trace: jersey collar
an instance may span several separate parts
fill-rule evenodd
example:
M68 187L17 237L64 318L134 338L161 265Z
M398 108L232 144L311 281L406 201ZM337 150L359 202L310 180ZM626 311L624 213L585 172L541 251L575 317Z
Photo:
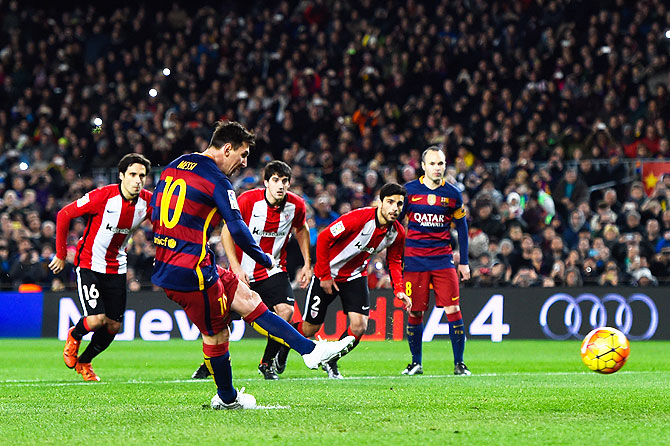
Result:
M284 198L279 204L275 205L270 204L268 200L266 194L267 190L265 187L263 190L263 196L266 203L269 208L273 209L277 209L281 212L283 210L287 201L287 197L288 195L286 193Z
M139 193L136 199L128 199L125 197L121 188L121 183L118 184L119 193L122 198L122 200L128 202L132 203L136 203L139 198Z
M424 181L424 179L425 175L422 175L421 177L420 175L419 182L422 184L427 187ZM442 178L444 179L442 180L440 186L444 186L446 182L446 179Z

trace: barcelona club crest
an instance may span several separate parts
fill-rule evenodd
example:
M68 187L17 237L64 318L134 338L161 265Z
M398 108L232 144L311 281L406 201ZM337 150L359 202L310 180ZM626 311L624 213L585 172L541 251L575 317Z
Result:
M447 197L440 197L440 202L441 206L446 207L448 207L450 199Z
M434 205L436 202L437 196L433 194L429 194L427 198L427 201L429 205Z

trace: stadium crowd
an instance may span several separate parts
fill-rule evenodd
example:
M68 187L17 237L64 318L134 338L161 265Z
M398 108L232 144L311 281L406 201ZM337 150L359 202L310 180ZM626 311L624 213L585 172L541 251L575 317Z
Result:
M509 286L652 285L670 282L670 174L653 185L643 184L639 171L627 169L626 159L667 159L670 155L669 41L670 10L663 0L597 2L576 0L520 1L449 0L421 1L330 0L263 2L231 2L188 9L177 2L147 6L88 5L76 7L33 7L30 2L0 0L0 287L12 289L31 282L56 291L74 283L72 264L76 243L86 227L84 220L73 223L68 241L69 267L55 278L46 267L54 253L56 212L65 204L108 182L96 174L113 170L124 153L136 152L148 156L157 170L181 154L205 149L216 120L235 119L255 131L258 140L247 169L234 179L239 192L261 185L262 168L271 159L281 159L293 166L293 191L307 199L313 245L319 230L347 211L373 203L380 187L389 180L404 183L420 175L420 151L431 145L442 145L448 157L448 181L458 184L467 205L473 278L467 286ZM154 252L149 226L135 234L129 247L129 285L132 292L149 286ZM370 262L370 286L390 286L382 255ZM613 180L611 187L598 186Z

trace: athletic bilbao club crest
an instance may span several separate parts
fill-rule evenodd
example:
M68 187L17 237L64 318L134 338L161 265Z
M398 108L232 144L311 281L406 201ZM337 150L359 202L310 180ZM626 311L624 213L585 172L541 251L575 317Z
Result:
M427 198L427 201L429 205L434 205L436 202L437 196L433 194L429 194Z

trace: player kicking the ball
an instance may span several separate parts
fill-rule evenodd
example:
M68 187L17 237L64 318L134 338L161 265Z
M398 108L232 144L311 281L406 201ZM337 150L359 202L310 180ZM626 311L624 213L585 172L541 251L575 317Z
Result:
M269 269L258 263L249 255L244 253L240 247L236 247L225 225L222 231L222 240L232 271L254 291L258 293L265 304L284 320L290 321L293 315L294 297L286 267L286 243L292 229L293 230L305 262L296 275L301 288L306 288L312 276L310 253L309 227L306 222L306 205L301 197L288 191L292 175L291 167L281 161L271 161L264 169L264 189L256 189L245 192L239 196L238 202L243 220L250 230L254 239L263 250L273 256L276 262L273 268ZM258 368L265 379L276 380L285 368L289 348L268 337L267 345ZM204 362L191 377L197 379L207 378L210 374Z
M199 329L203 338L203 351L206 365L213 377L218 391L211 400L212 409L248 409L257 407L255 397L233 388L231 363L229 352L229 327L230 311L234 311L255 328L298 351L308 367L313 369L324 363L345 353L355 340L352 335L338 342L313 342L302 336L284 320L269 311L258 295L232 272L217 266L214 252L209 248L208 241L213 229L223 220L235 243L256 262L269 269L274 269L274 259L260 249L242 218L235 193L228 177L246 166L250 149L255 143L255 136L237 122L221 122L216 125L210 144L204 152L184 155L171 162L164 170L154 192L152 219L156 252L152 282L164 289L168 297L182 306L190 319Z

